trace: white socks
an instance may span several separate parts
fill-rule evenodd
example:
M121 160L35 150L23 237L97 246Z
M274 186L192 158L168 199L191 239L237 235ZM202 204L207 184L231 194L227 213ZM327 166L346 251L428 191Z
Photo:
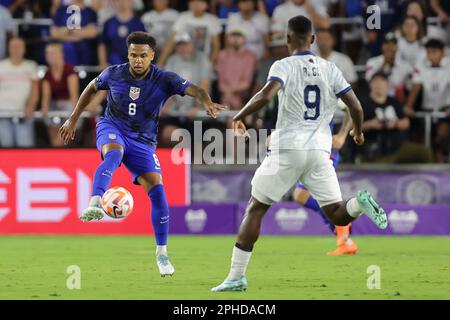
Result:
M248 265L252 252L248 252L240 249L235 246L233 248L232 258L231 269L229 274L227 278L227 280L236 280L240 278L245 274Z
M92 196L89 202L89 207L101 207L101 197L97 195L98 196Z
M361 215L362 211L362 210L356 198L352 198L347 202L346 207L347 211L350 216L354 218L358 218Z
M156 250L156 256L161 255L166 255L167 257L167 245L157 245Z

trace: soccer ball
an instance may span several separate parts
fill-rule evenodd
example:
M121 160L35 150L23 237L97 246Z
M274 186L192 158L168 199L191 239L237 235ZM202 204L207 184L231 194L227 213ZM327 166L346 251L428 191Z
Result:
M122 187L113 187L106 191L102 198L102 206L107 215L113 218L120 219L124 218L130 214L133 210L134 202L132 195L129 191Z

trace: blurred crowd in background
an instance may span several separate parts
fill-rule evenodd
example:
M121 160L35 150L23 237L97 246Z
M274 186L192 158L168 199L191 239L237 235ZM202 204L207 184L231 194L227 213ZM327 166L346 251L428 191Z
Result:
M286 37L287 21L300 13L312 19L317 38L312 50L315 54L336 63L361 100L365 114L364 130L367 142L362 148L348 142L342 150L343 162L423 163L436 162L450 162L450 67L448 46L450 42L450 0L411 1L391 0L188 0L0 0L0 147L62 147L57 132L58 128L73 108L83 88L107 66L127 62L126 36L133 31L148 31L157 39L156 65L174 72L209 91L213 99L229 106L229 112L216 120L206 119L201 107L190 97L173 97L164 108L161 115L159 147L169 147L175 144L170 138L173 131L178 128L193 130L194 119L205 120L203 128L229 129L232 112L243 107L250 97L264 85L272 62L287 56ZM80 121L77 138L71 147L95 147L95 124L105 105L105 92L99 93L88 109L90 115ZM245 121L250 128L274 128L277 106L276 98L266 109ZM377 29L369 29L374 22L372 4L380 14ZM342 114L335 118L337 131Z

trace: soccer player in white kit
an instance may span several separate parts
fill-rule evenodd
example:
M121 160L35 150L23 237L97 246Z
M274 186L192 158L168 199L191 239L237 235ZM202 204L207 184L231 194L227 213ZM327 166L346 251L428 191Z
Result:
M271 68L266 85L247 104L234 118L233 127L237 135L249 136L242 121L246 116L259 110L271 101L274 96L278 93L279 103L278 118L275 130L272 135L268 154L256 172L252 181L252 194L239 230L237 241L233 249L231 268L230 273L223 283L216 287L212 288L212 292L231 291L243 291L247 289L247 281L245 275L254 244L258 238L263 217L272 204L279 201L286 192L299 181L303 183L317 201L332 224L343 227L356 219L364 212L381 230L387 228L387 217L384 211L366 190L359 191L356 197L343 202L336 173L330 159L332 136L329 124L337 107L337 99L341 98L348 107L352 118L354 127L350 134L358 145L364 144L364 136L362 132L363 111L359 101L340 71L335 64L313 55L309 49L314 40L311 21L303 16L296 16L290 20L287 36L287 43L291 56L275 62Z

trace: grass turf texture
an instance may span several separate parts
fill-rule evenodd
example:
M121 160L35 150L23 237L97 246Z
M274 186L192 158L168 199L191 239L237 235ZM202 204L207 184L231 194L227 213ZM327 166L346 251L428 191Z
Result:
M175 236L170 237L170 257L177 271L173 277L160 278L155 262L153 238L136 236L129 237L107 236L97 237L89 236L0 236L1 253L0 264L0 299L450 299L450 237L354 237L361 251L355 256L329 257L324 252L334 249L335 239L331 237L275 237L263 236L257 244L247 273L249 285L248 291L243 293L211 293L210 288L219 284L228 273L234 237L228 236L213 237ZM68 276L66 272L68 265L78 265L81 269L81 290L70 290L65 287ZM367 289L367 269L368 265L378 265L381 269L381 290L371 290Z

